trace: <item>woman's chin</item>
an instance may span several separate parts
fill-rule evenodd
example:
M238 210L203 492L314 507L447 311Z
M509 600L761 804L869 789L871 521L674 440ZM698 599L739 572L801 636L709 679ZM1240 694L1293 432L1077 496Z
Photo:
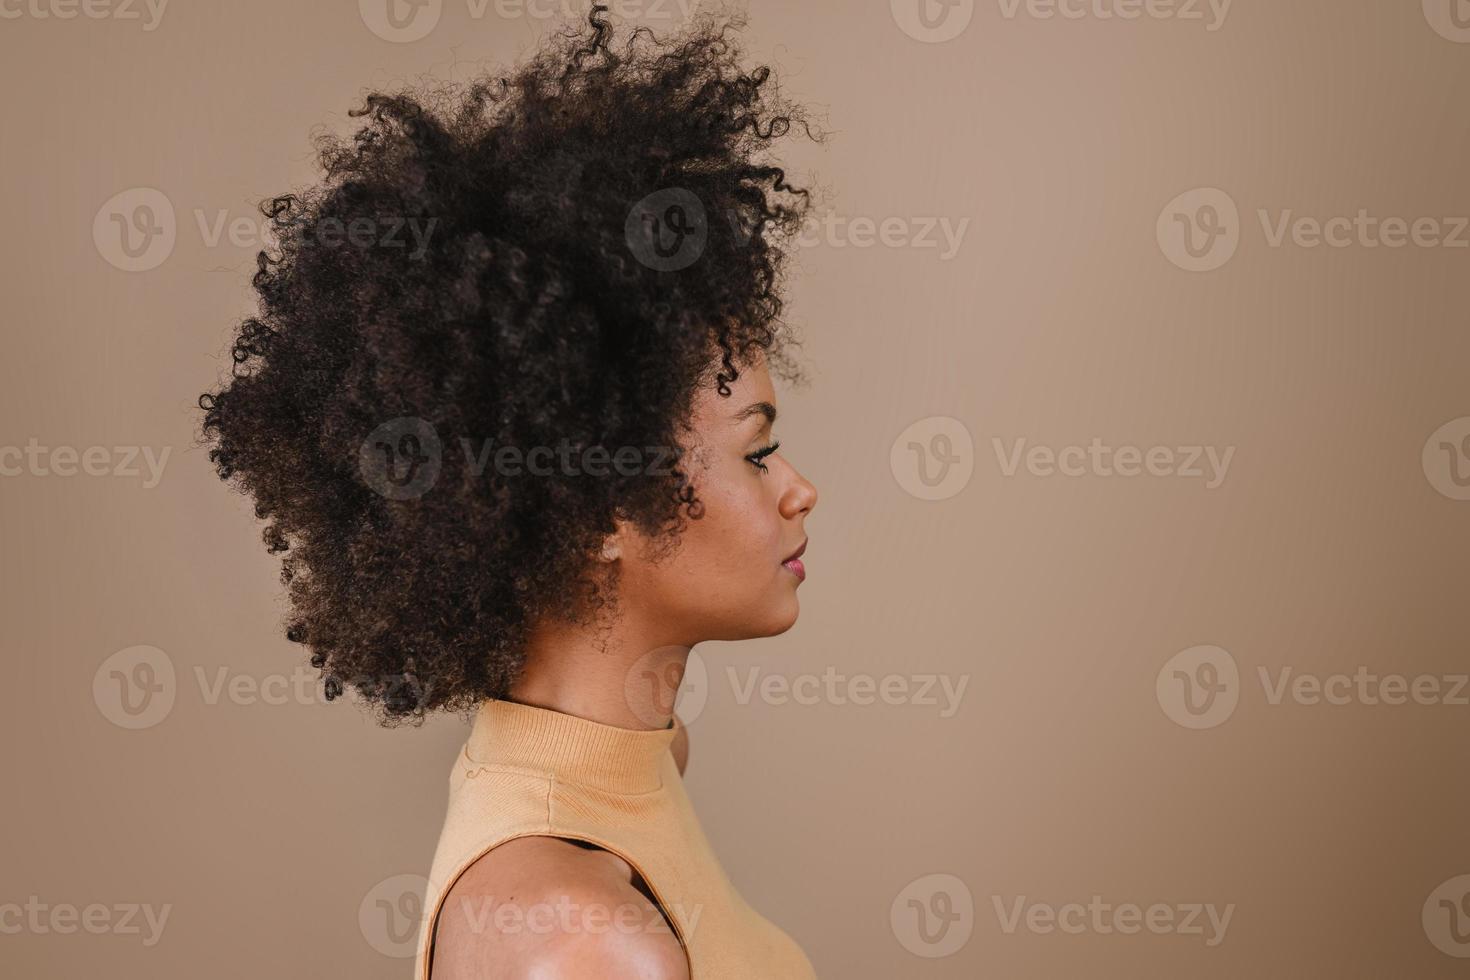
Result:
M789 630L796 623L799 613L799 603L794 589L788 589L786 595L778 595L764 602L751 604L756 607L759 615L752 615L752 609L747 607L739 619L722 617L719 626L704 631L705 639L723 641L735 641L768 637L781 634Z
M794 626L799 616L799 601L793 589L789 596L783 602L779 603L777 608L766 624L766 629L758 635L763 636L773 636L782 634Z

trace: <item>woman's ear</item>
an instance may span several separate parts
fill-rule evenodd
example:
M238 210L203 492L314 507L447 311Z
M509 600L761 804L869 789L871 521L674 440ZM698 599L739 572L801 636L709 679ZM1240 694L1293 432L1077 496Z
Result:
M612 563L621 559L630 533L628 522L621 516L614 518L614 531L604 537L598 560L604 563Z

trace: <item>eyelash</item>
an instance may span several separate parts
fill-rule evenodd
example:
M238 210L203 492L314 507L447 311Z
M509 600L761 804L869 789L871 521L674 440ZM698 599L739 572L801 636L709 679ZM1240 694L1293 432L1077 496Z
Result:
M768 446L744 457L750 462L762 473L768 472L768 467L761 461L766 457L776 452L780 447L780 443L776 442Z

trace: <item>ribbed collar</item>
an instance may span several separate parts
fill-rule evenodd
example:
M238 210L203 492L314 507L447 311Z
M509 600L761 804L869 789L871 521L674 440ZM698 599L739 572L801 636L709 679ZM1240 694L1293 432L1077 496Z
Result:
M491 699L481 703L464 749L471 764L508 766L551 773L559 779L621 793L645 793L662 786L662 763L677 732L677 722L659 730L637 730L608 725L556 710L512 701Z

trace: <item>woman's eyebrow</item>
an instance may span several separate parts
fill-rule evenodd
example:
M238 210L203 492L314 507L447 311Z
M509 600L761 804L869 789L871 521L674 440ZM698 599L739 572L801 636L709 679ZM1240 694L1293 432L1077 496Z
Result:
M750 404L733 416L733 422L738 425L754 415L763 415L766 419L768 424L774 424L777 416L777 411L774 405L765 401L761 401Z

